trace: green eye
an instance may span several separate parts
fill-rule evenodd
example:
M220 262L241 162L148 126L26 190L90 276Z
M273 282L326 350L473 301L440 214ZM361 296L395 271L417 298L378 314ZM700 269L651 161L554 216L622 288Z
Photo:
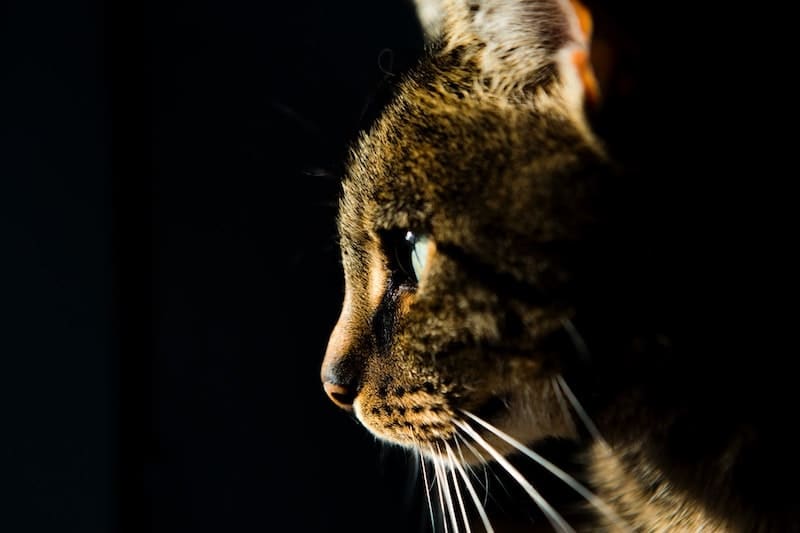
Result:
M409 230L406 234L405 239L410 246L411 263L416 281L419 282L427 262L430 249L430 239L425 236L418 236Z

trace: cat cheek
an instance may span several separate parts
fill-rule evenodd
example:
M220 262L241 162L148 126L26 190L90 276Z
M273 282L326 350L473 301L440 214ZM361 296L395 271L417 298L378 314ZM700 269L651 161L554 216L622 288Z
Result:
M384 296L388 280L386 269L383 257L379 249L375 246L370 250L369 255L368 280L368 293L369 303L372 310L376 309L379 305Z
M398 317L403 317L407 315L415 299L415 295L412 293L405 293L399 295L397 301L397 308L396 313Z

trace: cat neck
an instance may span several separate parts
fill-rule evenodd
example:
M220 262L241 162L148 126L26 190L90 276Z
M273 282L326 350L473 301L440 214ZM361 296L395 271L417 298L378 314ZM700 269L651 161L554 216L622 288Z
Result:
M774 421L751 417L746 414L724 416L721 406L700 406L691 400L668 408L654 402L644 389L638 389L617 402L613 402L596 419L602 439L595 439L587 450L589 479L599 497L636 531L800 531L793 503L798 496L797 480L798 470L793 441L774 429ZM642 419L658 422L644 425ZM610 523L606 531L617 531Z
M597 440L589 449L589 475L598 496L634 531L695 531L722 532L732 530L726 524L706 511L701 502L666 478L661 470L648 460L641 443L629 443L625 446L611 445ZM601 515L602 526L601 531L621 531L614 521Z

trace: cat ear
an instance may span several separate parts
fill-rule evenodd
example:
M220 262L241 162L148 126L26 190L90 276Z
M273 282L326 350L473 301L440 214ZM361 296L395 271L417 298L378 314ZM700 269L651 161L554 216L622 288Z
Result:
M439 9L435 11L425 0L418 0L419 13L431 11L428 18L429 29L442 35L446 48L465 47L469 49L479 43L481 50L476 56L483 74L490 85L499 89L526 89L549 76L555 69L563 85L566 98L573 104L581 106L586 102L595 103L599 97L598 85L590 63L589 50L592 28L592 20L588 9L577 0L439 0Z
M413 0L416 10L418 19L426 41L431 42L436 40L442 35L442 25L444 14L442 0Z

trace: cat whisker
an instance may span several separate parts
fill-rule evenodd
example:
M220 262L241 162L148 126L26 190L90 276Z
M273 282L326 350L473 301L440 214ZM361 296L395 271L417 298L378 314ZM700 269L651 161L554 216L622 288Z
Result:
M442 480L444 476L440 460L435 449L434 445L430 445L429 448L431 452L431 459L434 470L434 476L438 494L439 505L437 515L445 533L449 533L450 528L449 517L446 502L447 501L445 488Z
M555 379L560 386L593 438L608 448L608 443L601 435L595 424L594 424L561 375L557 375ZM576 350L583 359L587 360L591 358L591 354L584 339L571 320L565 318L562 322L562 327L568 334Z
M444 533L448 533L449 529L449 525L447 520L446 507L441 478L441 470L434 445L428 443L429 459L433 472L433 479L432 483L436 486L436 492L435 496L438 501L438 505L436 511L437 524L440 524L444 532Z
M484 439L468 423L458 420L453 420L454 424L468 435L479 445L487 451L495 460L499 464L515 479L542 511L547 519L556 530L562 532L575 533L575 531L564 519L511 463L500 453Z
M462 413L515 448L547 470L574 490L622 530L630 530L623 520L601 499L589 490L572 476L509 435L473 414L462 410Z
M562 389L567 398L586 427L594 439L603 445L607 449L611 449L607 442L601 435L595 424L591 420L587 413L561 375L557 375L555 379ZM571 320L565 318L562 322L562 327L568 334L576 350L581 357L586 360L591 359L591 354L584 339Z
M494 480L503 490L507 494L511 494L503 480L492 468L492 463L488 460L484 458L482 453L477 450L463 435L456 433L454 441L459 455L461 459L461 463L469 472L480 485L483 490L483 496L482 507L487 507L490 498L495 500L490 490L490 482L489 473L491 472ZM463 454L459 441L463 442L464 445L469 448L472 454L476 457L480 458L480 463L483 473L483 478L482 480L466 460Z
M467 533L471 533L471 528L470 528L467 514L460 488L456 470L456 461L451 449L447 442L444 442L445 450L447 453L449 466L454 488L456 493L458 503L460 508L464 526L467 532Z
M451 528L452 528L450 520L449 508L447 506L448 496L447 487L443 484L442 480L445 476L444 470L441 464L437 464L437 482L439 485L441 490L440 495L440 502L439 517L444 529L444 533L450 533Z
M486 506L488 502L489 492L489 480L488 475L489 463L478 454L476 449L462 436L456 433L454 436L454 441L458 453L461 460L460 464L465 466L469 471L469 472L481 486L484 491L484 495L483 506ZM459 443L460 439L468 447L469 447L473 454L481 459L481 465L484 475L483 482L479 479L473 468L469 465L465 459Z
M323 132L321 127L317 124L308 119L296 110L288 105L277 100L271 100L271 108L276 111L294 123L307 133L319 138L323 137Z
M570 319L562 319L562 326L569 336L578 354L585 360L591 359L591 354L583 337Z
M480 459L482 466L483 466L484 478L482 485L485 490L484 506L487 504L489 496L489 473L491 473L494 479L507 494L509 493L503 481L492 468L492 463L488 460L484 458L484 454L477 449L467 440L462 436L456 434L456 437L460 438L474 456ZM462 460L466 465L467 463L462 454Z
M559 375L554 378L557 384L560 386L566 397L585 426L591 435L593 439L602 444L606 449L610 450L610 446L607 441L603 438L597 427L593 422L586 411L580 403L562 376Z
M321 167L308 167L301 169L301 173L305 176L316 178L328 178L336 180L341 180L342 178L339 172L338 172ZM339 204L336 203L332 203L331 206L335 206Z
M410 470L409 475L406 481L407 485L403 500L404 507L409 510L416 502L419 496L420 474L422 457L417 446L412 453L406 453L405 456L408 460ZM409 452L411 450L403 449L404 452Z
M426 459L423 455L421 448L419 454L425 489L425 494L427 502L430 515L432 529L435 533L436 526L430 492L433 486L429 484L426 465Z
M458 471L458 472L462 478L466 488L471 497L484 526L486 533L495 533L484 507L485 503L481 504L479 497L463 465L462 466L463 458L461 463L454 456L451 448L447 444L446 446L447 453L450 457L451 463L454 467L454 471ZM466 524L466 514L464 518Z
M564 394L559 385L554 378L550 378L550 382L566 422L569 426L572 434L577 435L577 428L568 407Z
M455 507L453 502L452 495L447 474L447 466L443 460L441 448L437 442L436 447L438 454L437 460L440 470L440 477L444 492L447 505L447 510L449 514L453 528L453 532L457 533L459 532L458 521L455 512Z
M393 72L394 62L394 51L389 48L384 48L379 52L378 59L378 67L383 73L387 79L395 76L395 73ZM384 66L384 61L386 63Z

